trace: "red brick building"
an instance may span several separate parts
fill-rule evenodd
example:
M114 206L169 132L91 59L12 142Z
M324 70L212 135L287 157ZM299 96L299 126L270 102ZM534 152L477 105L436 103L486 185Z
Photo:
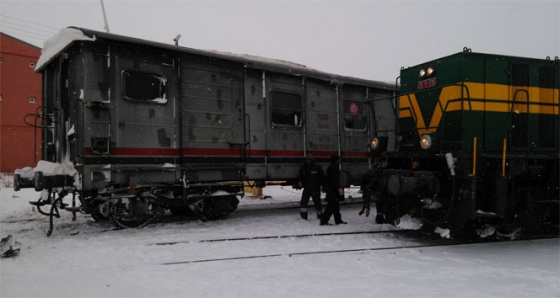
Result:
M36 114L41 104L41 75L34 72L35 66L41 53L41 49L4 33L0 32L0 173L12 173L15 169L30 166L34 166L41 156L41 133L40 129L35 130L33 126L26 125L25 121L32 124L36 121L34 116L25 116L29 114Z

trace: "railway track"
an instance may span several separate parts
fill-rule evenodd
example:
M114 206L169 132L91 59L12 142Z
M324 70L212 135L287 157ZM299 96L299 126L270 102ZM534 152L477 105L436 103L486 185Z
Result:
M397 244L378 247L347 248L326 250L310 250L295 252L285 252L266 254L212 258L201 258L190 260L185 260L166 262L159 264L164 266L173 265L179 265L199 263L216 262L266 258L287 257L328 254L352 253L372 251L380 251L429 248L434 247L483 244L504 242L505 240L494 239L490 240L486 239L445 239L433 234L426 234L418 230L393 230L389 231L363 231L301 234L246 237L220 238L212 239L193 240L162 242L148 244L158 246L165 246L181 244L190 244L194 243L205 244L224 242L241 242L263 240L278 240L310 238L315 237L338 237L354 235L364 235L368 234L373 235L396 235L399 240ZM507 240L510 241L529 241L539 239L560 238L558 233L548 233L535 235L525 236L515 240Z
M257 240L276 239L297 238L320 237L330 236L349 235L374 234L395 233L400 234L411 233L409 234L418 233L414 230L393 230L389 231L367 231L345 232L320 233L300 234L287 235L265 236L246 237L224 238L214 239L192 240L179 241L163 242L154 243L149 245L171 245L196 242L197 243L223 242L234 241L244 241Z
M399 250L408 249L416 249L437 247L446 246L471 245L481 244L489 242L477 242L462 240L442 240L423 244L407 245L401 245L382 247L361 248L319 251L311 251L288 253L269 254L259 255L216 258L203 259L169 262L161 263L161 265L181 265L199 263L229 261L253 259L265 258L288 257L311 255L329 254L352 253L371 251ZM517 241L531 241L529 240L514 240ZM499 241L491 241L498 243ZM544 239L543 237L538 239Z
M402 244L379 247L353 248L326 250L313 250L296 252L264 254L260 255L237 256L218 258L212 258L167 262L162 263L159 265L181 265L198 263L219 262L265 258L290 257L312 255L330 254L353 253L371 251L397 250L408 249L412 249L469 244L473 243L472 241L443 239L424 235L421 238L431 238L430 242L425 240L415 243L406 242ZM246 238L219 239L209 240L204 240L204 242L214 242L250 240L277 239L296 238L324 236L357 235L360 234L385 234L389 233L394 234L408 234L411 238L415 235L422 235L416 231L410 230L403 230L401 231L383 231L361 232L337 233L329 233L313 235L297 235L273 236ZM166 244L157 244L161 246Z

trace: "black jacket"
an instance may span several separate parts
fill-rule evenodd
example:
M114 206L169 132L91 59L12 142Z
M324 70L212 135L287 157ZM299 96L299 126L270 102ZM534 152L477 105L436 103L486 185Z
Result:
M338 165L336 164L332 164L328 167L326 177L325 192L328 194L337 196L339 195L340 179L341 172Z
M315 190L319 190L323 184L324 180L324 173L320 165L314 163L310 164L312 165L305 165L307 164L302 165L299 171L299 175L298 179L302 182L302 186L304 189Z

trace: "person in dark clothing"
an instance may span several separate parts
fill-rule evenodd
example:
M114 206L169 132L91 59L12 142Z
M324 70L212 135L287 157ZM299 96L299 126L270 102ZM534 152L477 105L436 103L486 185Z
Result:
M365 213L366 217L368 217L370 213L370 207L371 201L378 202L380 195L383 190L383 186L381 182L382 178L383 171L387 166L388 162L386 152L382 152L380 157L375 157L373 163L373 167L363 176L361 184L361 190L363 194L362 201L362 208L359 214L360 216ZM382 208L381 205L383 204L378 204L377 212L380 213Z
M317 218L321 218L322 214L322 207L320 198L321 192L321 186L323 185L324 173L320 165L316 164L312 155L308 154L304 163L299 170L298 182L298 186L303 189L303 191L300 203L300 215L302 219L308 220L308 214L307 212L309 199L312 198L316 210Z
M340 156L334 154L331 158L331 164L327 170L325 188L326 194L327 206L324 214L321 220L320 225L328 225L331 215L334 216L335 224L346 224L341 217L339 201L340 198L343 194L343 188L340 183L341 172L339 168L341 161Z

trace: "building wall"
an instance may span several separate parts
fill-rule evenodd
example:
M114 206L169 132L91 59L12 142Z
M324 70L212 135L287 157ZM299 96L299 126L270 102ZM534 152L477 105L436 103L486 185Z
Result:
M29 166L33 167L40 158L41 150L41 133L40 129L35 130L33 126L25 125L24 118L32 125L35 121L35 117L26 115L39 113L38 109L41 105L41 75L34 72L35 65L41 53L41 49L11 36L0 32L0 173L12 173L15 169Z

